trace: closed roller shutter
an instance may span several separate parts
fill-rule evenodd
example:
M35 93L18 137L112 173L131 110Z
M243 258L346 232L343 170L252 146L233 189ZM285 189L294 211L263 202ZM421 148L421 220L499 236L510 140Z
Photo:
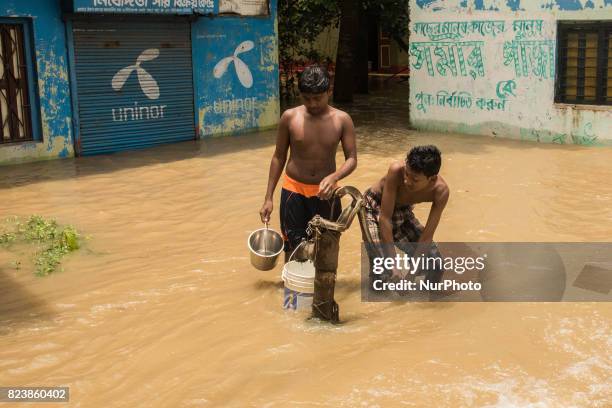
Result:
M75 62L79 112L80 137L77 149L82 155L105 153L151 146L165 143L191 140L195 139L190 26L188 22L166 21L131 21L95 20L91 21L74 21L73 26Z

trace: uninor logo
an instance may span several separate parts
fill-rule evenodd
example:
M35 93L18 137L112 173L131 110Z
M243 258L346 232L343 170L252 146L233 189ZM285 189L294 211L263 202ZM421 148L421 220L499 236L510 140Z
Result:
M246 64L237 56L240 54L249 51L254 48L254 42L249 40L248 40L241 43L235 50L232 56L226 57L219 61L214 67L213 72L214 77L218 79L222 77L228 69L229 65L233 62L236 73L241 84L246 88L250 88L253 84L253 78L250 70Z
M145 69L141 67L141 63L156 59L159 55L159 50L152 48L143 51L137 58L135 63L119 70L114 76L112 80L112 88L116 91L120 91L134 70L137 72L138 81L141 89L146 96L150 99L158 99L160 95L159 87L156 81Z

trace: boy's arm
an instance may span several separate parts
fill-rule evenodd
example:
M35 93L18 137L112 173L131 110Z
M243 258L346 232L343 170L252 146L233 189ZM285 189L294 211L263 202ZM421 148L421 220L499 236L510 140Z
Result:
M448 187L445 187L436 192L424 230L422 232L418 242L421 243L429 243L433 241L433 237L439 223L443 211L448 201L449 195Z
M379 221L381 242L384 246L385 252L390 252L385 256L395 256L395 253L393 245L393 231L392 218L396 201L397 192L401 178L402 164L398 162L393 162L389 168L385 180L381 202L381 208L379 217Z
M357 165L357 151L355 131L353 122L349 114L343 113L342 118L342 134L341 138L342 148L344 153L345 161L341 167L335 172L326 177L320 182L319 191L319 197L323 199L329 199L337 182L351 174L355 169Z
M393 236L392 216L394 211L398 188L402 178L403 165L397 161L390 165L385 181L381 202L381 208L379 218L379 224L381 241L380 243L382 252L386 258L395 258L396 254ZM393 267L392 272L392 279L399 279L403 278L402 272Z
M416 246L413 256L418 257L431 253L433 237L439 223L443 211L448 201L449 195L449 191L447 186L445 186L435 193L434 198L427 221ZM417 272L413 270L413 274Z
M273 210L273 194L286 162L289 145L289 125L291 118L291 114L289 110L284 112L280 119L277 136L275 150L271 160L266 194L265 196L264 203L260 211L260 216L263 223L269 222L270 216Z

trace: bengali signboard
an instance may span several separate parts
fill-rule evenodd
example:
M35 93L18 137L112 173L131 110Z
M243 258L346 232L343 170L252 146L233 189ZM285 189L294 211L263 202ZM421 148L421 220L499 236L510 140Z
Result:
M210 14L215 12L215 0L74 0L74 12L85 13L138 13L147 14L151 13L162 14Z
M269 15L269 7L268 0L219 0L219 13L232 13L247 16Z

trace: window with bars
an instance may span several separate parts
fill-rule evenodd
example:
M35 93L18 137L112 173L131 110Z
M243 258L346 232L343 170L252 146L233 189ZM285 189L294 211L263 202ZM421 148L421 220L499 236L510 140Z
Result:
M31 110L28 77L28 68L25 45L24 25L17 23L0 23L0 144L33 140Z
M596 105L612 105L612 21L598 21L596 22L559 22L558 31L558 70L555 101L561 103Z

